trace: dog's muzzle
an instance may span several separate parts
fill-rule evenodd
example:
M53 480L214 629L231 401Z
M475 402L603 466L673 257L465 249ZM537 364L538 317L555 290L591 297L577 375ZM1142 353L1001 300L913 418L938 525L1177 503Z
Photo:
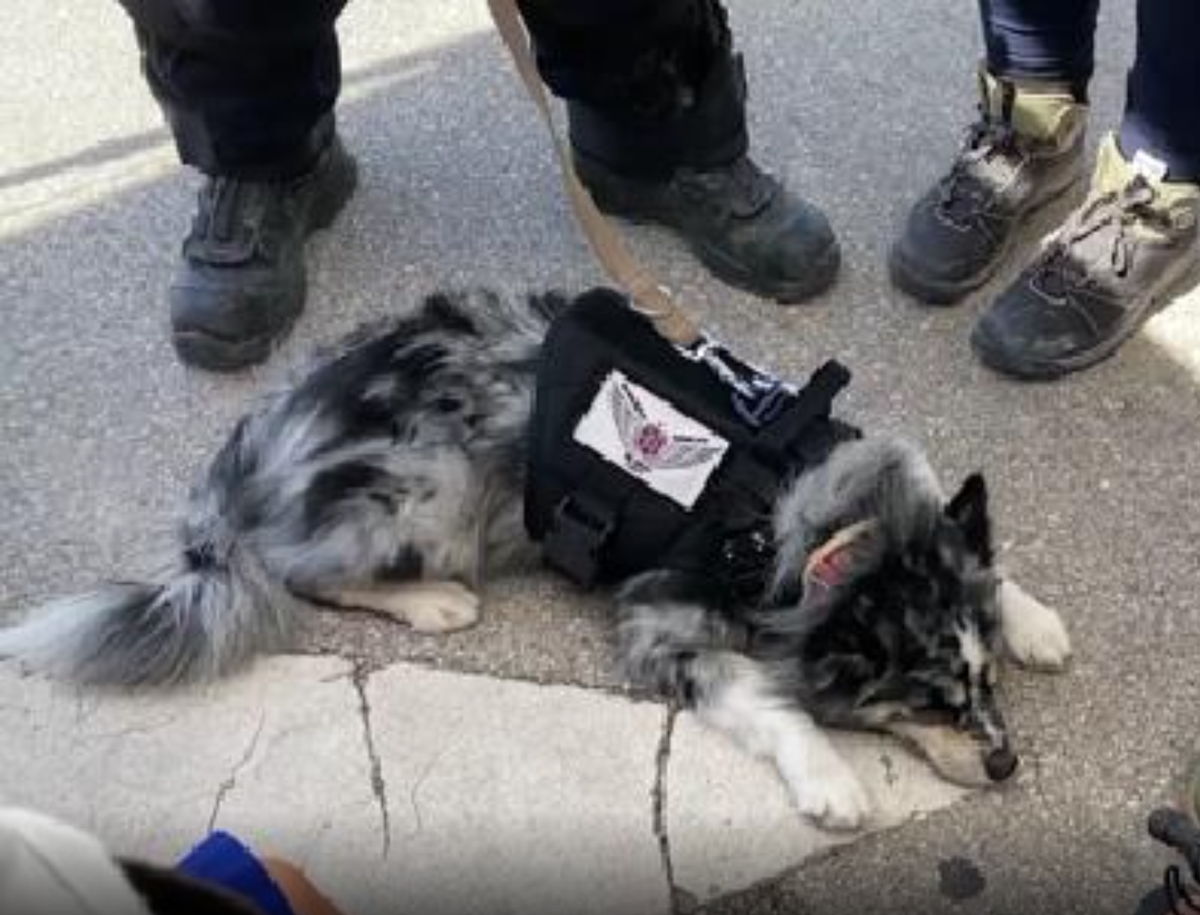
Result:
M982 744L983 767L987 777L992 783L1001 783L1011 778L1019 768L1020 761L1012 746L1004 719L998 708L990 702L983 708L970 715L966 728L972 736Z

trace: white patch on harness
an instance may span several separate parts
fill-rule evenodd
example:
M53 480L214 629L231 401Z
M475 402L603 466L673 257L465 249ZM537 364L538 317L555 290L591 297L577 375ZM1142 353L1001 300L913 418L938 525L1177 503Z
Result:
M621 371L613 370L607 376L590 406L574 430L573 439L689 511L702 494L729 447L729 443L706 426L682 413L667 401L631 381Z

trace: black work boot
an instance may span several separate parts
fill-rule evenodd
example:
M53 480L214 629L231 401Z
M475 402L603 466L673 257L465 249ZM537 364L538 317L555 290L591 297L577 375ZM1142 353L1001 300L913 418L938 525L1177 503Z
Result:
M796 303L824 292L836 278L840 261L839 248L828 221L820 210L790 193L745 155L725 166L706 169L679 168L670 179L659 182L622 176L576 151L576 163L581 179L590 189L599 207L610 213L634 220L658 223L678 232L696 255L718 278L733 286L785 303Z
M1088 199L1047 242L1039 256L987 311L973 330L971 344L984 363L1001 372L1026 379L1050 379L1091 366L1115 352L1193 271L1197 261L1197 217L1200 212L1200 185L1161 181L1164 168L1125 161L1112 136L1103 142Z
M182 259L170 289L172 340L182 362L212 371L232 371L266 360L274 343L286 333L303 309L306 287L304 248L308 235L331 224L356 187L356 164L336 136L309 173L289 181L273 182L224 177L209 177L199 195L198 211L182 251Z
M912 207L902 234L891 251L889 268L895 286L928 304L951 304L985 283L998 269L1009 252L1017 229L1034 210L1066 191L1081 176L1087 106L1077 101L1068 87L1050 84L1016 83L980 71L980 119L970 127L966 141L948 173Z

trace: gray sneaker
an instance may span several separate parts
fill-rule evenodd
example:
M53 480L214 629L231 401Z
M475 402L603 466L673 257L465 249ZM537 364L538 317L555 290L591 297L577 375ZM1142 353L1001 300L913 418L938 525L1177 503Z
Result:
M948 173L912 208L902 233L891 251L889 268L895 286L928 304L951 304L987 282L1008 255L1017 229L1032 212L1067 190L1082 174L1087 105L1078 102L1067 88L1051 84L1013 83L980 71L980 119L971 126L963 146Z
M975 351L987 365L1003 373L1026 379L1050 379L1089 367L1115 352L1193 272L1197 262L1197 217L1200 212L1200 185L1166 182L1125 160L1111 135L1102 144L1090 195L1046 244L1039 256L997 300L976 325L971 338Z

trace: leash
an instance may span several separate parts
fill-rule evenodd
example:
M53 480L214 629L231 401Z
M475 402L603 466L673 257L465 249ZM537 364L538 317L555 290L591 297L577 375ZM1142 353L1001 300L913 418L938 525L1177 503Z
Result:
M516 0L488 0L488 5L495 25L509 52L516 69L548 132L560 167L560 173L575 215L595 255L610 276L629 294L633 308L648 319L661 336L681 348L693 347L703 339L700 329L670 290L658 281L630 252L612 222L603 215L578 176L568 147L556 123L548 96L535 63L529 34L520 15Z
M769 520L779 480L856 431L829 419L833 397L849 382L849 371L832 361L821 366L801 389L742 361L702 332L681 301L632 255L612 221L603 215L579 177L536 64L531 38L515 0L487 0L494 24L548 133L572 210L599 263L629 298L558 316L546 340L539 377L526 485L525 520L533 539L542 543L547 563L586 588L602 577L623 577L643 567L648 557L668 557L676 569L704 568L736 602L756 605L764 593L775 553ZM638 440L627 442L609 397L593 390L598 367L602 378L628 372L629 383L650 398L663 398L665 408L646 422L655 433L646 468L629 470L629 449L642 447ZM664 442L675 441L680 419L700 422L706 435L731 449L717 489L697 516L696 500L709 491L707 458L692 455L689 461L674 467L661 452ZM823 551L810 572L832 588L860 531L852 530ZM659 457L669 469L700 468L700 489L687 502L660 480L657 495L650 479ZM584 416L566 404L567 392L592 391ZM635 314L648 319L651 329L632 318ZM579 436L588 423L587 447Z

